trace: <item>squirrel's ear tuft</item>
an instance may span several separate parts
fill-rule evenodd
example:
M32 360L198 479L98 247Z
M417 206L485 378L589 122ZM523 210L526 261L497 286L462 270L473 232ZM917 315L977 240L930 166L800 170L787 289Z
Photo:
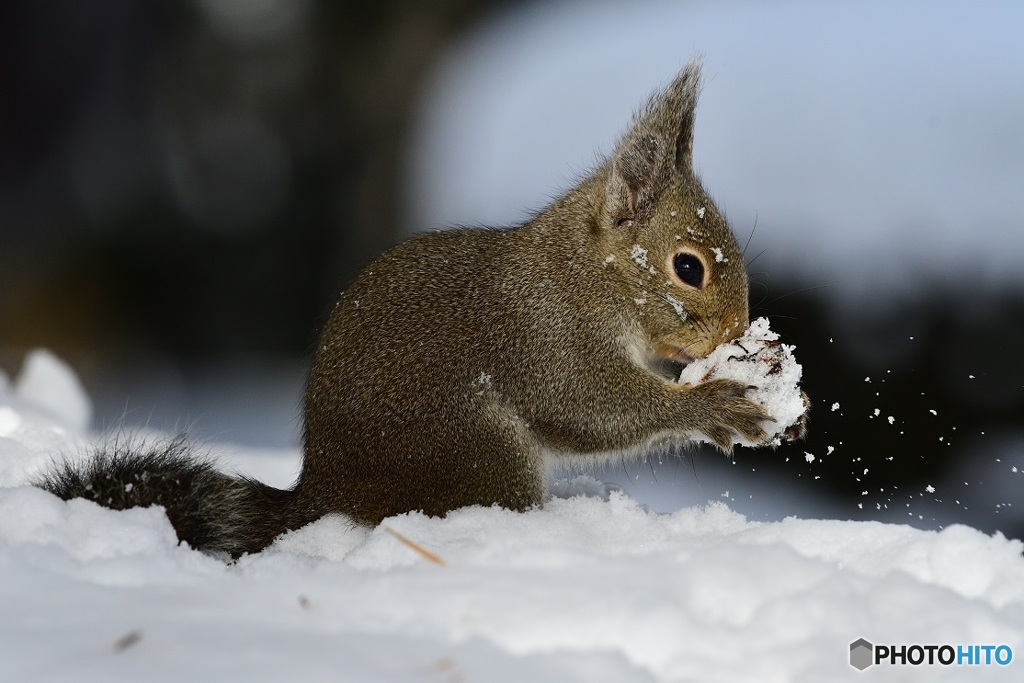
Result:
M699 60L693 60L681 71L667 88L654 94L643 109L636 115L630 128L620 142L612 156L611 176L608 189L611 207L616 216L632 219L648 213L662 190L675 175L692 173L693 130L699 87L701 65Z

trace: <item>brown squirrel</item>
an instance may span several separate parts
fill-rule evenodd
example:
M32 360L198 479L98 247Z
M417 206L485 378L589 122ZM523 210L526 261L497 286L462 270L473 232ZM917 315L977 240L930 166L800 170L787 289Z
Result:
M318 345L305 392L302 471L292 490L279 490L248 478L228 476L194 455L184 438L141 453L129 446L111 448L82 465L64 464L38 484L62 498L85 497L114 508L163 504L179 538L199 549L233 556L261 550L281 534L331 513L343 513L359 524L374 525L386 517L415 509L434 516L465 506L497 504L519 511L544 503L549 459L591 459L637 453L663 443L683 443L699 432L728 452L736 434L754 443L764 440L765 411L745 396L749 387L727 379L685 387L673 381L671 370L742 334L748 325L748 281L741 253L724 217L707 195L691 166L700 65L692 62L639 112L609 159L531 220L513 229L458 229L419 235L385 252L357 277L335 306Z

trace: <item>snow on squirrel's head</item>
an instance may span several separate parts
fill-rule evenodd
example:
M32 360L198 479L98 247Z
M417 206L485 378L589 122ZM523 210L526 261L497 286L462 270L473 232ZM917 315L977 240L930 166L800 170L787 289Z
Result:
M692 167L693 133L700 78L700 63L696 60L683 69L667 88L654 94L633 121L606 164L597 173L606 185L599 216L598 239L606 268L613 272L635 321L657 359L685 362L708 355L717 345L740 336L748 326L748 280L740 250L726 220L704 190Z

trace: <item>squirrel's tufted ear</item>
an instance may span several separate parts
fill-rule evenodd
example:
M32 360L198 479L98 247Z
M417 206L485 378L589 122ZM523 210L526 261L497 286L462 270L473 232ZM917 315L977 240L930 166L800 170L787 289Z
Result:
M649 213L662 190L675 175L692 173L693 130L699 87L701 65L699 60L693 60L681 71L667 88L654 94L640 112L634 116L633 123L618 145L612 156L608 194L610 213L614 222L637 219Z

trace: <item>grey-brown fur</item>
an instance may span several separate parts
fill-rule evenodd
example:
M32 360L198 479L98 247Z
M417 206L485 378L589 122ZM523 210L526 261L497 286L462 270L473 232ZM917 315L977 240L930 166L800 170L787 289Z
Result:
M354 280L336 305L317 348L304 399L304 465L294 491L280 492L252 481L231 479L203 465L193 475L192 508L227 521L210 523L234 531L209 533L216 543L183 532L165 495L145 498L165 505L180 535L195 546L232 552L257 550L279 533L335 511L362 523L375 524L390 515L417 509L436 516L469 504L498 504L518 511L544 502L546 458L590 458L641 451L655 442L685 442L698 431L728 450L734 434L759 441L765 412L745 397L747 387L724 379L684 388L663 377L664 365L703 356L720 343L741 335L747 325L747 275L734 237L692 170L693 122L699 82L698 66L693 63L648 102L607 162L522 227L508 230L457 230L420 235L385 252ZM707 276L701 287L690 287L673 275L673 257L681 252L699 259ZM192 461L180 455L150 458L151 465L189 470ZM130 456L96 466L128 471ZM73 488L48 487L67 498Z

